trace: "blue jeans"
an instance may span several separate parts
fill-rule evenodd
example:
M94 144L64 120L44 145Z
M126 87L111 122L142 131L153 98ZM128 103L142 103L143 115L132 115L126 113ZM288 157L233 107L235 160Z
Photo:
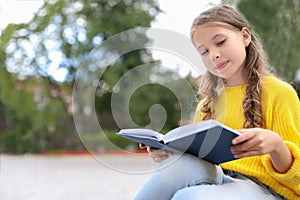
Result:
M234 177L225 175L221 167L217 166L193 156L187 154L179 155L176 154L160 163L157 170L145 185L140 190L137 194L134 199L137 200L183 200L210 199L208 200L233 200L237 199L250 200L277 200L282 198L278 195L262 185L256 183L245 176L238 174Z

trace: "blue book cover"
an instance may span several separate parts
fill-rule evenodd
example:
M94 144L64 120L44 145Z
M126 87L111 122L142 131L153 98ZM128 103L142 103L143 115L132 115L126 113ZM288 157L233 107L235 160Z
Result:
M206 120L201 122L197 123L190 124L178 127L172 130L165 134L165 135L149 129L134 128L132 129L123 129L118 132L118 135L139 143L149 146L153 148L162 148L171 151L173 150L191 154L214 164L219 164L236 159L233 155L230 150L232 143L233 138L234 138L240 134L236 131L214 120Z

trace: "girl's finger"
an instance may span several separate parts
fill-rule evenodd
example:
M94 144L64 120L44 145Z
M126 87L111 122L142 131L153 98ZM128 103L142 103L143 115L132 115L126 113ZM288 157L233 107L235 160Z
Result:
M143 149L146 148L147 148L147 146L141 143L139 144L139 148Z

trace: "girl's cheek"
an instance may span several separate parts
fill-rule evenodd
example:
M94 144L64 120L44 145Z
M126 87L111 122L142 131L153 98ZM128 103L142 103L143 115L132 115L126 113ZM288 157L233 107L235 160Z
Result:
M205 65L206 69L213 73L215 68L214 69L214 64L211 60L207 59L205 60L203 60L203 64Z
M202 58L202 61L205 66L207 69L211 68L211 64L212 65L210 60L207 58Z

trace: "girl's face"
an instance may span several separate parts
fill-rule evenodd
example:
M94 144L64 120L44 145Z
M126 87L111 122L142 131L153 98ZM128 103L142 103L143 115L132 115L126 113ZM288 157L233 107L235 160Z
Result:
M218 24L205 24L197 27L193 35L192 39L197 49L201 56L202 60L208 71L217 76L222 78L226 80L227 86L233 86L242 84L247 83L247 78L244 72L244 67L246 55L246 48L249 44L251 40L251 36L250 31L246 28L239 30L232 28L228 26Z

